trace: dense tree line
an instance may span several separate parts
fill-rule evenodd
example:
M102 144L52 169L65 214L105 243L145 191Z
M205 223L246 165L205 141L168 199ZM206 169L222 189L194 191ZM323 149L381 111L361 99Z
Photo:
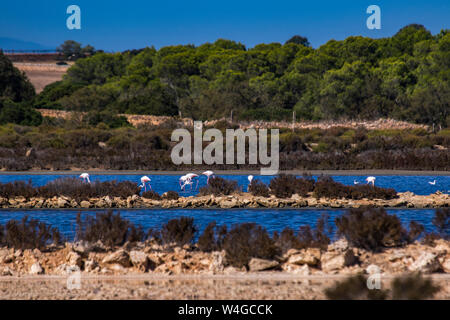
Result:
M368 118L389 117L416 122L448 126L450 122L450 35L446 29L434 36L421 25L408 25L390 38L375 39L353 36L341 41L331 40L317 49L310 48L307 38L294 36L283 45L279 43L261 44L249 49L240 43L222 39L198 46L188 45L169 46L160 49L150 48L113 54L100 52L86 58L79 59L69 70L63 81L48 86L36 99L35 106L40 107L86 111L91 110L108 110L113 112L161 115L176 115L180 112L184 116L196 119L208 119L229 116L232 109L236 119L290 119L294 110L297 118L314 120L344 118Z

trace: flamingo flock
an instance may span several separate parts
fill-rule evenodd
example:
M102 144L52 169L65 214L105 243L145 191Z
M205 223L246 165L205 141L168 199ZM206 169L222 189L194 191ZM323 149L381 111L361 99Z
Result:
M194 173L187 173L179 178L179 183L181 191L187 191L187 186L191 186L190 187L189 191L197 190L200 176ZM147 187L152 191L151 180L147 175L140 177L141 184L138 186L142 189L143 188L145 193L147 191ZM215 177L215 173L211 170L207 170L200 174L207 177L206 185L209 185L211 178ZM85 183L91 184L89 173L82 173L78 176ZM375 186L376 177L372 176L368 176L365 180L367 184L372 184L370 185ZM247 190L248 192L252 182L255 176L252 175L248 175L248 181ZM436 179L433 181L428 181L428 185L436 185L437 182ZM360 182L355 179L353 182L357 186ZM195 187L193 186L195 181Z

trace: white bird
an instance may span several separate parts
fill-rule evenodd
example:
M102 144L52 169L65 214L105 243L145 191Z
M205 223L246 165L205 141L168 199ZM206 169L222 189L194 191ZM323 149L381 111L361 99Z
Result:
M184 191L186 186L189 185L191 186L190 190L192 190L193 181L190 179L186 179L181 187L181 191L182 190Z
M431 182L427 182L431 185L435 185L436 184L436 180L435 180Z
M179 181L181 189L181 190L185 191L184 190L187 185L191 185L191 191L192 189L193 182L192 179L197 178L198 178L198 175L194 173L188 173L180 178ZM198 179L197 182L196 187L197 189L198 183Z
M204 172L201 174L207 176L207 184L209 184L209 181L210 177L214 177L214 172L210 170Z
M354 180L354 185L358 185L360 183L358 181Z
M183 186L184 182L188 179L187 178L186 175L182 176L179 178L179 182L181 190L183 190Z
M248 178L249 183L248 186L248 191L251 184L254 177L253 175L249 175Z
M365 179L367 182L368 185L370 183L374 186L376 178L377 177L371 176L370 176Z
M83 173L78 177L80 178L85 182L90 183L89 174L87 173Z
M199 176L197 174L193 173L189 173L185 175L188 179L191 179L196 178Z
M149 186L151 191L152 188L150 183L151 179L147 176L142 176L140 179L140 180L142 184L138 187L142 188L143 186L144 190L145 192L146 190L146 186L148 182Z

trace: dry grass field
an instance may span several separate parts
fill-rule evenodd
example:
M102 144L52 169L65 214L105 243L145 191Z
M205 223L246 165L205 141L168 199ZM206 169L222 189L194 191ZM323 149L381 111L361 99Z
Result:
M61 80L63 76L66 72L69 66L59 66L54 63L21 63L17 62L19 63L14 63L14 66L21 70L25 72L28 77L35 88L36 93L40 93L48 84Z

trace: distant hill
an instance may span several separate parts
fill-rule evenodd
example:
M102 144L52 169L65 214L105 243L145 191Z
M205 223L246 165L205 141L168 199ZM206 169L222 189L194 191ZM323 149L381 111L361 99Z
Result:
M4 37L0 37L0 48L4 50L46 50L55 49L55 47L52 47L44 45L37 43L25 41L18 39Z

